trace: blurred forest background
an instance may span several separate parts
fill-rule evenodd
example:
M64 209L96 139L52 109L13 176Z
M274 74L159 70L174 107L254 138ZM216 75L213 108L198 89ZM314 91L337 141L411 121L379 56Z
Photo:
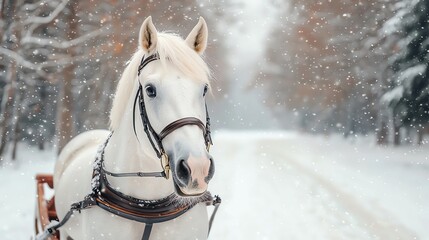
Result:
M19 141L37 146L42 149L48 145L56 147L58 151L74 136L89 129L108 127L108 117L115 88L126 63L136 49L138 30L145 17L151 15L158 30L169 30L186 37L201 15L205 18L209 27L209 46L205 57L214 74L213 95L209 102L214 128L255 129L290 129L321 134L340 133L345 137L372 134L377 144L419 144L423 142L429 119L428 57L429 53L429 0L382 0L376 1L354 0L335 1L303 0L274 0L257 2L234 0L212 1L167 1L137 0L133 1L109 0L105 1L41 0L0 0L0 165L6 151L16 156Z

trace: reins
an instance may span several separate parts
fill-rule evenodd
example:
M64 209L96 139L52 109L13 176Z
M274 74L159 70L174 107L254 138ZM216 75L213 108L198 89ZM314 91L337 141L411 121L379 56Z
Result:
M138 140L135 124L135 106L139 100L139 106L140 114L144 130L155 153L160 160L163 168L163 172L142 172L114 173L105 169L104 164L104 151L113 133L112 131L103 145L101 145L96 157L94 164L93 175L91 183L92 191L82 201L72 204L70 209L59 223L54 223L43 232L35 238L38 240L46 239L53 234L68 221L74 212L78 212L96 205L109 212L127 219L139 222L145 223L142 240L148 240L154 223L158 223L171 220L180 216L199 203L204 203L208 206L212 205L215 207L209 221L209 234L221 200L218 196L213 197L208 191L196 202L184 204L178 201L174 193L162 199L154 200L146 200L138 199L124 194L111 187L107 179L106 175L114 177L163 177L168 179L170 169L168 157L165 152L162 143L163 139L177 129L189 125L196 125L202 130L207 150L209 150L212 141L210 133L210 120L206 103L206 123L204 124L200 119L193 117L187 117L176 120L168 124L158 135L150 123L145 107L142 87L139 81L139 87L134 101L133 110L133 129ZM156 53L145 58L143 55L138 71L138 77L143 69L148 63L159 59L159 55Z

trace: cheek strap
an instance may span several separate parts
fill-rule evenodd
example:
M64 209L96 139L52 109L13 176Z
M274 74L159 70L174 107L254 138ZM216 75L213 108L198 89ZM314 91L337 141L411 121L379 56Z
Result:
M203 132L204 140L208 151L212 143L210 128L210 119L206 103L205 102L206 116L206 123L204 124L200 119L193 117L187 117L176 120L169 124L158 134L157 133L152 126L149 120L145 105L143 94L143 90L142 86L139 81L139 87L135 97L133 108L133 129L135 134L138 140L138 136L136 130L135 116L137 101L139 106L140 114L144 130L151 145L158 158L161 160L165 175L167 175L167 168L169 171L169 164L168 159L163 146L162 141L166 136L170 134L174 131L184 126L189 125L195 125L199 127ZM138 76L140 76L142 70L147 64L151 62L159 59L159 55L157 53L145 58L143 55L140 65L138 69Z

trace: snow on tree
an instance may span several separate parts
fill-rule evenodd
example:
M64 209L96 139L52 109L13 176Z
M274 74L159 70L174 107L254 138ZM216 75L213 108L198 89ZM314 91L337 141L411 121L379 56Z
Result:
M55 102L63 102L63 99L73 99L69 97L56 99L58 84L72 82L72 75L63 74L65 70L69 68L84 58L73 55L69 50L77 46L86 44L88 40L101 35L106 29L100 29L69 35L69 22L64 17L75 4L66 0L45 1L21 0L19 1L3 1L2 16L0 20L3 26L4 35L0 49L0 56L3 60L4 78L5 86L2 90L5 101L3 101L4 108L1 110L5 112L1 121L0 128L3 134L0 149L0 157L8 142L13 142L15 152L17 142L22 139L27 139L31 142L37 142L42 148L44 143L52 139L55 131ZM57 126L72 126L72 118L68 118L67 121L59 121ZM9 106L13 106L13 110L9 110ZM68 139L71 134L66 133ZM69 108L60 108L64 111Z
M328 1L297 1L290 1L290 8L285 8L277 28L273 30L266 56L267 63L261 66L261 70L256 82L267 86L272 101L268 103L278 112L284 112L284 108L294 112L299 119L299 126L306 130L320 132L338 131L346 135L353 133L364 133L375 130L377 106L372 104L379 96L378 92L383 85L382 80L384 76L380 76L379 71L387 57L374 51L374 45L377 40L377 31L383 21L389 15L391 3L386 1L369 2L361 1L344 1L340 2Z
M424 127L429 121L429 72L428 65L429 57L428 53L429 49L429 1L425 0L415 0L411 1L402 1L397 4L397 13L385 23L382 29L387 36L397 35L397 53L390 58L389 65L394 73L394 80L391 84L391 90L385 94L382 100L387 103L392 113L394 125L397 128L403 127L416 129L419 134L419 143L421 140L421 136ZM394 142L399 145L399 138ZM401 92L403 94L395 94Z

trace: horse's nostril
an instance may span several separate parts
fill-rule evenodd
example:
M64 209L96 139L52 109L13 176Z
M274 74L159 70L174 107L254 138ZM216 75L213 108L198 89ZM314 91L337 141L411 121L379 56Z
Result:
M205 178L205 182L207 183L211 180L213 176L215 171L215 167L213 159L213 157L211 157L209 158L210 164L210 165L207 177Z
M177 166L177 172L176 172L178 180L185 186L188 185L189 182L191 177L191 172L189 167L185 160L181 159L183 160L180 160Z

